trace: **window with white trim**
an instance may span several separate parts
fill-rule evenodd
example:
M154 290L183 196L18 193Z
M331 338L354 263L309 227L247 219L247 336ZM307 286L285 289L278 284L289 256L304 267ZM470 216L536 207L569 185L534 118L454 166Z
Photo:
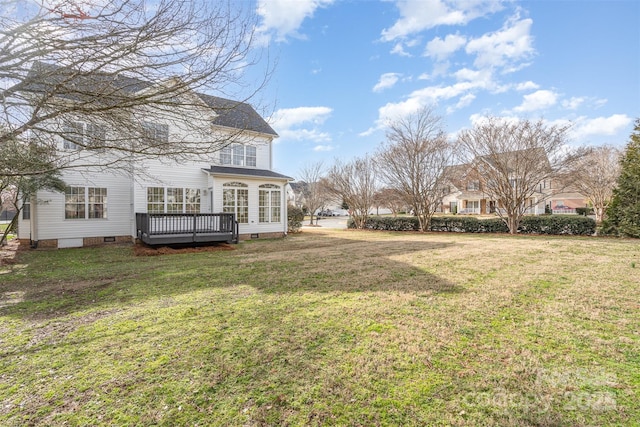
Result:
M199 213L201 204L200 191L199 189L185 188L185 204L184 213Z
M240 144L230 144L223 148L220 153L220 161L222 165L237 166L244 166L255 167L257 159L257 151L255 146Z
M154 187L147 187L147 213L199 213L201 204L200 189L188 188L176 188Z
M480 184L479 180L473 180L467 182L467 188L466 186L467 191L478 191L480 188Z
M162 124L151 122L146 121L142 123L143 133L144 137L149 140L155 143L167 143L169 139L169 126L166 124Z
M264 223L280 222L281 214L281 191L279 186L272 184L264 184L259 186L259 222Z
M70 150L77 150L85 148L99 147L104 145L106 138L106 128L103 126L90 123L66 121L63 125L63 148Z
M29 200L23 202L22 211L22 219L25 220L29 220L31 216L31 205Z
M248 189L246 184L238 182L228 182L223 184L223 213L234 213L238 222L241 223L248 223L248 209L249 205L248 196Z
M106 218L107 192L107 188L92 188L87 188L88 198L88 217L92 219L101 218Z
M107 188L83 187L67 187L65 190L65 219L107 219Z
M164 187L147 187L147 213L165 213L164 194Z
M166 212L169 213L184 213L184 188L166 188L167 199Z

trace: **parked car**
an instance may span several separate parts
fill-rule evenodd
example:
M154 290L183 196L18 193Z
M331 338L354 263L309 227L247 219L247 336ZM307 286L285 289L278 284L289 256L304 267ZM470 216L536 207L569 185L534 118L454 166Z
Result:
M318 213L317 216L323 217L338 216L335 212L329 209L325 209L327 210L323 210Z

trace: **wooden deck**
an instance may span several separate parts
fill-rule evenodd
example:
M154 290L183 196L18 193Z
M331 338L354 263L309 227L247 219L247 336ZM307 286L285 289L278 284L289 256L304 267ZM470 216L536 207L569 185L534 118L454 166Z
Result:
M136 219L137 237L143 242L150 245L159 245L217 242L238 243L238 224L235 219L235 215L230 213L199 214L158 214L136 213Z

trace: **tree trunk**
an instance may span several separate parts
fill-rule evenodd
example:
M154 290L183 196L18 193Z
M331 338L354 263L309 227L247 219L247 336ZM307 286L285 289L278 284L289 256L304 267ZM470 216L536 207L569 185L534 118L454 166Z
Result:
M518 226L519 226L519 222L516 216L514 215L509 215L507 224L509 229L509 233L513 235L517 234Z
M596 218L595 217L596 223L600 224L602 222L604 214L604 208L602 207L595 207L594 205L594 211Z
M0 246L4 246L6 243L6 238L11 230L14 228L18 220L18 216L20 213L21 209L19 209L11 221L7 226L2 235L0 238Z

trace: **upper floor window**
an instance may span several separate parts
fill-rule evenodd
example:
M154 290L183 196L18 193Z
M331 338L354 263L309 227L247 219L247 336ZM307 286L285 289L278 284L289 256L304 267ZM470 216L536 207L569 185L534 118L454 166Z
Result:
M107 188L81 187L67 187L65 190L65 219L107 219Z
M106 130L104 126L89 123L68 121L63 124L63 149L76 150L84 148L98 147L104 145L106 134Z
M470 191L478 191L480 188L480 184L478 180L472 180L474 181L469 181L467 184L467 190Z
M169 126L166 124L162 124L144 121L142 124L144 137L156 143L167 143L169 139Z
M220 153L220 160L222 165L245 166L256 167L257 151L255 146L239 144L230 144L223 148Z

